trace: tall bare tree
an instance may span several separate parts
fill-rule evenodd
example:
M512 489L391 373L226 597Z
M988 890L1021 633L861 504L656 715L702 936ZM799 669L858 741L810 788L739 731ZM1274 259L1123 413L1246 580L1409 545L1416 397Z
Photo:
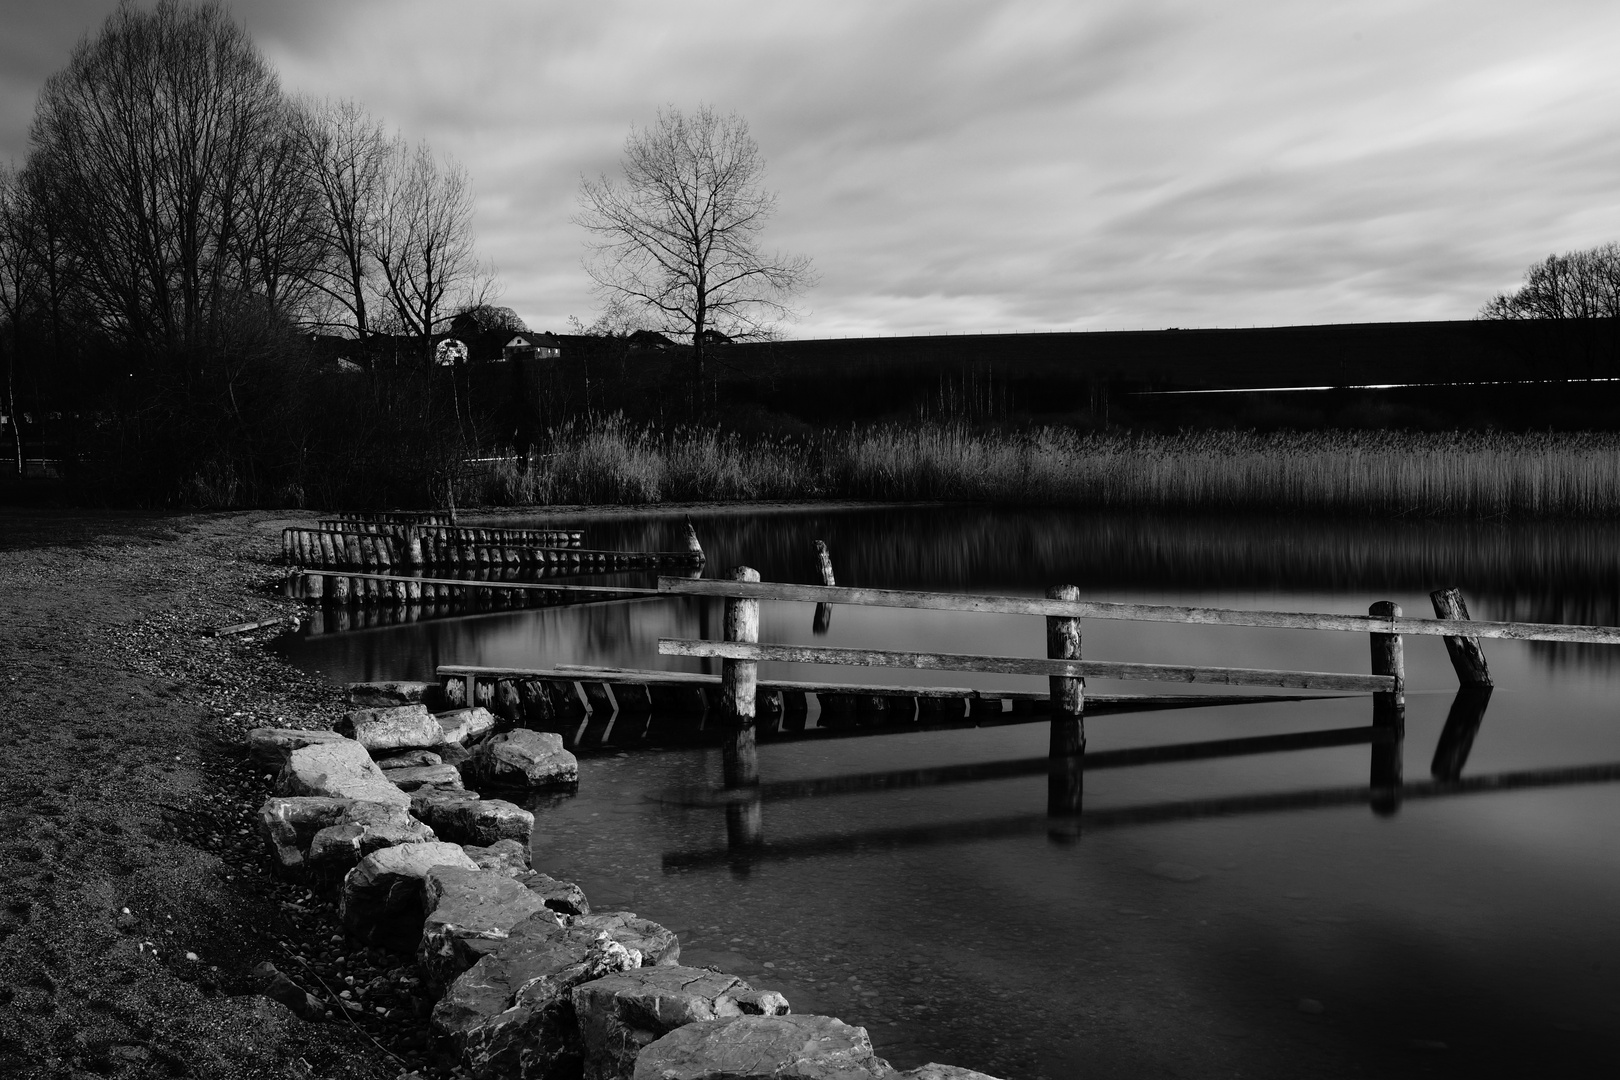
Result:
M576 222L589 232L586 267L604 303L618 299L644 311L659 328L692 341L696 394L701 386L710 330L734 337L762 336L781 320L794 317L791 299L815 282L809 257L762 250L759 235L776 208L776 195L763 186L765 163L743 117L701 106L689 116L673 106L661 110L651 128L631 130L625 144L621 178L583 179Z
M30 133L34 156L49 173L69 243L82 267L82 280L108 328L146 355L165 354L195 366L218 351L226 313L238 305L248 193L265 140L273 137L280 112L278 79L242 29L217 3L188 6L163 0L146 12L124 3L107 19L99 35L81 42L67 67L46 81Z
M4 350L6 365L6 398L3 411L8 413L12 430L15 462L19 477L24 472L24 450L16 389L19 365L26 347L24 340L25 326L32 321L44 294L44 273L40 252L38 217L30 203L28 190L20 171L10 166L0 167L0 315L5 321L0 327L0 350Z
M423 339L425 360L432 361L432 335L460 309L452 297L475 303L483 298L470 295L480 281L483 270L476 258L471 229L474 201L466 171L452 160L441 162L425 143L412 147L398 141L383 184L382 206L371 234L371 252L380 270L386 301L402 332Z
M304 159L320 198L319 229L326 256L313 282L339 314L319 320L331 328L349 331L362 340L372 332L372 312L368 304L380 288L370 251L373 234L382 212L384 186L396 149L382 125L351 99L306 104L300 111L299 128L305 147Z

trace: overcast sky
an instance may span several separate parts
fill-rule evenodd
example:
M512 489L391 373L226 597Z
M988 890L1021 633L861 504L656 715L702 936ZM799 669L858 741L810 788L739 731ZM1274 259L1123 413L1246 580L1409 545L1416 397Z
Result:
M579 230L569 223L581 175L614 170L631 124L646 125L661 105L709 104L744 115L763 150L780 204L766 242L813 258L821 278L791 336L1269 325L1468 317L1545 254L1620 239L1620 5L1608 0L1225 0L771 2L595 0L592 4L506 0L243 0L231 5L293 92L358 98L387 123L462 160L477 186L477 239L506 284L503 299L538 330L592 315ZM0 40L0 159L22 160L37 89L114 6L113 0L3 0Z

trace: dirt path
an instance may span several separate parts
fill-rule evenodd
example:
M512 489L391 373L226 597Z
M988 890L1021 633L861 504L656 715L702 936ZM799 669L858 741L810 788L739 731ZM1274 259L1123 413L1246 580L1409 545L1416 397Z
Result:
M273 593L282 516L264 513L171 517L0 509L0 1077L393 1077L402 1067L351 1023L307 1024L250 990L250 968L267 958L297 977L296 953L324 930L313 899L266 877L250 815L269 788L236 751L245 729L261 724L326 725L338 711L336 690L279 662L252 640L211 636L221 626L293 612L295 605Z

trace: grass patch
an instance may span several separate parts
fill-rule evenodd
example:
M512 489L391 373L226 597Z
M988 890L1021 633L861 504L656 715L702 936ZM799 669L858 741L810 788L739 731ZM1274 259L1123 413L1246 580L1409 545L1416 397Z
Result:
M609 416L553 430L546 448L529 458L499 461L461 482L460 501L490 505L618 504L783 499L958 500L1040 506L1190 512L1283 512L1374 517L1533 518L1620 518L1620 435L1601 433L1420 433L1393 431L1195 432L1170 435L1086 433L1057 427L1004 432L953 422L889 424L818 433L804 438L748 437L716 428L686 428L663 432Z

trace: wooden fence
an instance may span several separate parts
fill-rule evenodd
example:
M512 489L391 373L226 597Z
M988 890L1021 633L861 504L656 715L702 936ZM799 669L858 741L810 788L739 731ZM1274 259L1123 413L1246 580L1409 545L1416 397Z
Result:
M1082 600L1074 586L1052 587L1043 598L955 594L764 583L749 568L737 568L728 579L659 579L660 593L724 598L723 640L660 639L662 655L719 658L722 662L720 681L727 733L724 778L726 788L740 794L729 803L757 808L761 795L755 741L760 685L756 666L761 662L789 662L1045 676L1048 680L1049 747L1046 762L1049 818L1078 815L1085 758L1084 680L1088 677L1372 693L1372 702L1370 799L1376 812L1392 812L1401 798L1405 692L1404 635L1442 636L1461 686L1431 768L1438 781L1457 780L1493 683L1479 642L1482 638L1620 644L1620 628L1470 620L1461 595L1453 588L1431 593L1436 619L1410 618L1392 601L1374 603L1366 616L1113 603ZM759 600L802 601L821 605L846 604L1034 615L1047 619L1046 658L911 652L762 643L757 640ZM1367 633L1371 673L1318 672L1084 660L1081 656L1081 620L1088 618ZM795 782L800 788L851 790L849 777ZM1025 761L1007 767L1031 772L1037 767ZM893 774L882 774L872 784L892 783ZM750 835L745 818L740 833L745 846Z
M580 572L604 572L635 569L659 569L704 565L705 555L690 524L685 550L660 552L584 549L579 531L553 531L481 529L407 525L354 528L341 521L325 521L316 529L290 527L283 530L283 560L288 565L329 570L387 570L397 566L497 567L516 566Z

